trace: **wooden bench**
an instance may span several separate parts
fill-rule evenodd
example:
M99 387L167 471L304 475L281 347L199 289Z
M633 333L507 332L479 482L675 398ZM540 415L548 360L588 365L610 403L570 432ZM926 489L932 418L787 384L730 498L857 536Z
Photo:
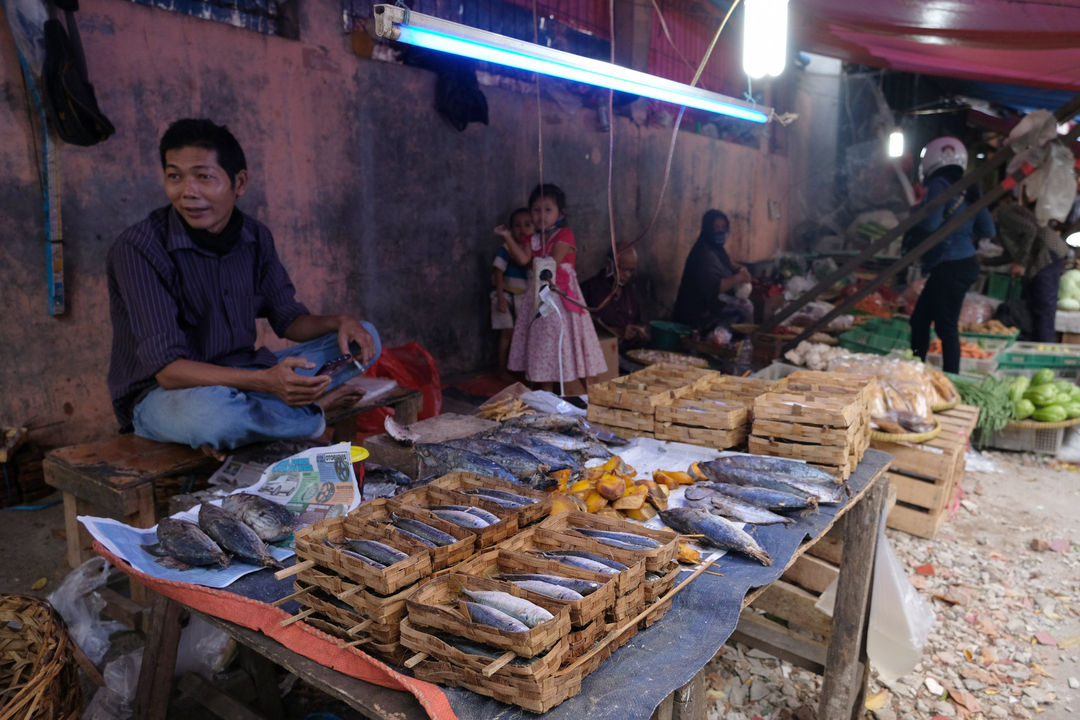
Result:
M134 527L149 528L156 524L154 489L157 481L211 468L219 464L199 450L173 443L160 443L129 434L98 441L56 449L48 453L42 463L45 482L63 493L68 564L74 568L93 555L90 536L77 520L78 514L113 518ZM394 407L396 419L405 424L415 423L422 401L419 391L399 387L374 399L327 418L327 425L332 428L334 442L349 441L355 439L355 416L379 407Z

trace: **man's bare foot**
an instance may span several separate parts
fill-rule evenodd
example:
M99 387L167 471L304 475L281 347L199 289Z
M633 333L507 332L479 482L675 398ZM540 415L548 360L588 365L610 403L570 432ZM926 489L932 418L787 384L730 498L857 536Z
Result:
M314 402L321 407L326 415L350 409L360 402L364 396L364 391L345 383L326 393Z
M217 450L208 445L202 445L199 449L206 455L220 462L225 462L227 456L223 451Z

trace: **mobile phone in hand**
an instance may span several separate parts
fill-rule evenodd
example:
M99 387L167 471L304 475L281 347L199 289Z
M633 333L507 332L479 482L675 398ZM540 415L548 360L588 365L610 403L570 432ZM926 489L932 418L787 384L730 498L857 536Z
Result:
M326 375L332 378L336 377L339 373L343 371L353 362L354 358L352 354L344 354L327 362L317 371L316 375Z

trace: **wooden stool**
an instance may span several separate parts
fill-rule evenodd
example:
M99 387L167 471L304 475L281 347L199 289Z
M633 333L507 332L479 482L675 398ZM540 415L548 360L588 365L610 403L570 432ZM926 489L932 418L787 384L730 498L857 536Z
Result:
M200 451L183 445L157 442L129 434L101 441L60 448L48 453L43 462L44 479L47 484L63 492L68 563L73 569L93 555L90 536L76 519L78 515L92 515L112 518L135 527L148 528L156 524L154 497L154 481L214 466L217 462Z

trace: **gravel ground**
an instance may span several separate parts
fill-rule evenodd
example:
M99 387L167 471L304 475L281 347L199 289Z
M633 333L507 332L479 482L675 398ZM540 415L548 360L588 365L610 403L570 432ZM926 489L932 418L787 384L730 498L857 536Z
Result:
M921 595L931 603L937 616L920 661L911 672L890 685L882 684L875 670L868 692L868 706L876 707L868 716L883 720L902 718L1033 718L1056 720L1080 716L1080 561L1076 543L1080 541L1080 477L1077 466L1030 454L987 452L981 458L996 467L997 472L968 472L962 483L962 502L933 541L889 530L889 542ZM707 669L707 692L714 703L708 717L732 720L814 720L821 678L759 651L736 645L724 647ZM969 469L986 465L971 457Z

